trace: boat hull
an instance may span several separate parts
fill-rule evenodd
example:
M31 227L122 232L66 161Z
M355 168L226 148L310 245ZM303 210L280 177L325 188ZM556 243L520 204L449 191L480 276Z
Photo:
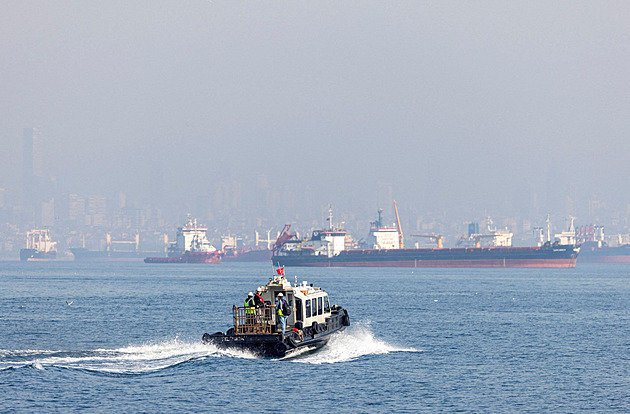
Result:
M272 250L261 249L259 250L254 250L223 255L223 261L230 262L267 262L271 260L272 254Z
M326 324L317 324L301 329L293 328L284 335L279 333L261 334L235 334L233 327L225 333L219 332L212 334L205 333L202 337L203 344L211 344L223 349L231 349L246 350L263 357L284 357L302 349L315 350L320 348L327 344L333 334L344 331L350 324L349 316L346 310L339 308L332 317L328 319Z
M570 268L575 267L579 249L572 246L551 246L547 247L499 247L477 248L408 249L377 250L373 249L363 250L343 250L339 255L331 257L305 254L290 254L273 256L273 263L280 266L333 267L409 267L418 268L422 267L501 268L511 267L516 268Z
M144 263L152 263L171 264L176 263L209 264L217 264L221 262L221 255L217 252L190 252L188 251L180 256L174 257L149 257L144 259Z
M47 252L39 251L35 249L30 249L26 248L20 250L20 261L52 261L56 260L56 251L51 251Z
M600 247L590 245L586 243L581 247L579 261L581 263L630 263L630 245L624 245L616 247L610 247L606 246Z
M122 251L94 251L83 248L69 248L74 257L74 261L91 261L98 262L121 261L142 261L145 257L147 253L150 254L153 252Z

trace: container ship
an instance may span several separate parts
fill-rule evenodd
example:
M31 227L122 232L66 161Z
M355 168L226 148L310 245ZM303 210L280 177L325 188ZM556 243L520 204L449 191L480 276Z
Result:
M624 242L620 234L618 237L617 246L609 246L604 237L604 226L593 225L581 226L577 231L577 235L578 239L581 244L579 262L582 263L630 263L630 244Z
M469 239L475 243L473 247L442 248L442 237L438 235L417 235L432 238L439 244L436 248L404 248L404 240L396 207L397 227L385 227L381 225L380 212L378 221L372 223L368 239L369 247L357 249L347 249L345 245L346 231L332 227L332 214L329 219L329 229L313 231L310 238L299 240L285 228L274 246L272 261L276 266L343 267L458 267L464 268L487 267L573 268L576 264L579 248L574 244L561 244L559 240L553 243L547 241L539 246L525 247L511 247L511 233L504 231L496 231L492 234L485 235L473 233L469 234ZM495 245L481 248L481 238L493 238Z
M199 225L196 220L189 217L187 223L178 229L176 239L177 240L168 247L167 257L148 257L144 259L144 263L184 263L207 264L216 264L221 262L222 257L221 252L214 247L207 238L207 227Z
M49 230L45 229L36 229L27 232L26 248L20 249L20 257L21 261L51 261L56 259L57 249L57 243L52 241L49 235Z

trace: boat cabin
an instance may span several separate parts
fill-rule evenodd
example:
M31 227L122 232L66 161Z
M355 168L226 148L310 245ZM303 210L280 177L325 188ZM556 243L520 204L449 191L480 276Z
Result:
M236 333L245 334L276 334L277 317L275 304L278 294L282 292L292 311L287 318L287 332L294 328L299 330L316 325L325 325L330 317L332 311L327 292L318 287L314 287L305 281L300 284L296 282L294 287L284 276L275 276L262 289L261 295L265 302L265 309L258 309L239 307L234 306L234 328Z

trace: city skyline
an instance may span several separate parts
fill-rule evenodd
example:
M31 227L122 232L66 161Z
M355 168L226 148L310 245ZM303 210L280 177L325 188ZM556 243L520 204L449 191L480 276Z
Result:
M406 227L439 220L444 229L492 216L499 225L540 225L549 213L559 228L570 215L583 224L600 224L625 233L630 209L628 170L630 163L629 81L630 51L627 29L630 7L625 2L565 4L535 2L526 4L401 2L394 5L376 2L243 4L215 2L98 4L69 0L59 6L43 2L9 2L0 19L0 114L0 179L4 225L24 228L33 225L86 225L76 210L101 210L84 219L100 227L120 222L110 210L106 218L102 207L121 210L121 193L130 221L149 221L152 228L177 226L188 212L204 218L208 224L226 231L237 228L281 226L288 221L305 228L319 226L330 203L345 225L363 229L382 207L391 218L391 200L397 199ZM25 171L25 128L39 145L32 158L39 171ZM39 198L31 204L21 197L25 189Z

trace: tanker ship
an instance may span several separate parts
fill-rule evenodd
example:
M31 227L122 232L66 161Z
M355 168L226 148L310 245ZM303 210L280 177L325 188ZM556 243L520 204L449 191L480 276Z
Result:
M379 213L379 220L372 223L367 248L345 249L346 232L332 226L332 215L329 219L329 229L313 231L310 237L301 240L290 234L287 225L274 246L272 260L274 265L281 266L336 267L514 267L549 268L570 268L575 267L579 249L576 245L548 241L538 246L526 247L511 247L511 233L504 230L495 231L493 235L470 233L468 239L475 244L471 247L462 247L450 248L442 246L442 235L417 235L432 238L438 243L436 248L404 248L404 240L396 207L397 227L382 227ZM492 238L494 245L486 247L481 246L481 238Z
M215 264L221 262L221 254L210 242L207 238L207 227L199 225L196 219L193 219L189 216L186 224L179 228L177 232L176 241L168 247L168 257L148 257L144 259L144 263L192 263Z
M56 247L57 243L52 241L49 235L49 230L45 229L37 229L27 232L27 247L20 250L20 259L23 261L51 261L56 259L57 252Z

